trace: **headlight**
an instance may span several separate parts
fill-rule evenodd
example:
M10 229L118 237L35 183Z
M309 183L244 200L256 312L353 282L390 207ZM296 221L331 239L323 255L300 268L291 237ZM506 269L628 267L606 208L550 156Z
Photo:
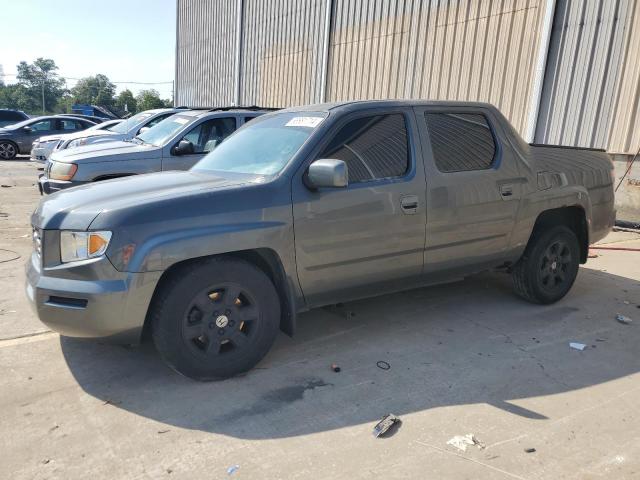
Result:
M72 148L82 146L86 144L87 142L87 138L80 138L78 139L72 140L67 146L67 148Z
M61 261L64 263L78 261L98 257L104 254L109 244L113 232L107 231L81 232L71 231L61 231L60 238L60 247Z
M75 174L77 170L77 165L73 163L55 162L51 161L51 167L49 171L49 179L68 181L72 179Z

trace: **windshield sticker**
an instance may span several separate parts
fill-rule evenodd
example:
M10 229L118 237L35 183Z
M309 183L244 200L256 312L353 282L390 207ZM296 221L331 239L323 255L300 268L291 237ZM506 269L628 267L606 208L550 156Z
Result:
M301 127L314 128L324 119L321 117L295 117L287 122L285 126L296 127Z
M188 121L188 119L180 118L175 118L173 121L178 124L183 125L187 123Z

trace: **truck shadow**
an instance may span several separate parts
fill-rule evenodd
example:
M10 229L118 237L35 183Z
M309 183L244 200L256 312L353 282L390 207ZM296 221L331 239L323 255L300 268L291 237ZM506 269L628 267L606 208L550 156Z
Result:
M453 284L420 289L313 311L300 316L297 336L293 339L281 335L270 354L254 370L242 376L221 382L199 383L182 377L165 367L150 344L128 349L61 337L62 352L72 373L83 391L121 409L177 427L213 432L240 438L253 439L290 437L367 423L372 425L388 412L401 416L438 407L482 402L534 421L548 418L545 412L525 408L526 399L571 391L617 379L640 371L638 325L621 325L613 319L617 311L637 317L635 305L624 305L623 299L640 299L640 282L589 268L582 268L576 284L566 299L552 306L534 306L513 297L507 275L484 274ZM570 340L587 344L585 351L569 349ZM341 367L339 374L330 369L333 363Z

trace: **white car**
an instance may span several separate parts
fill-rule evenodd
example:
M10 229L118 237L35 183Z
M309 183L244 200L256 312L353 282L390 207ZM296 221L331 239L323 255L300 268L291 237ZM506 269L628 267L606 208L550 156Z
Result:
M160 122L176 113L185 112L185 108L164 108L143 111L125 120L119 124L106 130L99 130L80 132L72 139L60 142L55 146L54 151L58 151L96 143L129 140Z
M70 141L76 138L78 138L100 131L106 131L122 122L122 119L117 119L115 120L109 120L80 131L65 134L49 135L38 138L33 142L31 152L31 161L39 162L43 163L47 161L57 145L62 141Z

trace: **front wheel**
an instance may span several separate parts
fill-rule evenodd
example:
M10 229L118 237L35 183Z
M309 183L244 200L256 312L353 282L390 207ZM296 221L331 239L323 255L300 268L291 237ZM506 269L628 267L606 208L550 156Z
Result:
M16 147L13 143L9 142L0 142L0 160L11 160L15 158L18 152Z
M264 272L248 262L236 259L209 259L200 264L188 266L175 272L161 287L155 296L152 308L152 334L157 350L168 365L185 376L202 381L227 378L251 369L267 354L279 331L280 309L279 296L273 284Z
M557 226L545 231L534 232L521 259L515 265L512 273L514 288L517 294L530 302L542 304L548 304L558 301L566 295L574 283L579 267L580 249L577 237L572 230L563 226Z

